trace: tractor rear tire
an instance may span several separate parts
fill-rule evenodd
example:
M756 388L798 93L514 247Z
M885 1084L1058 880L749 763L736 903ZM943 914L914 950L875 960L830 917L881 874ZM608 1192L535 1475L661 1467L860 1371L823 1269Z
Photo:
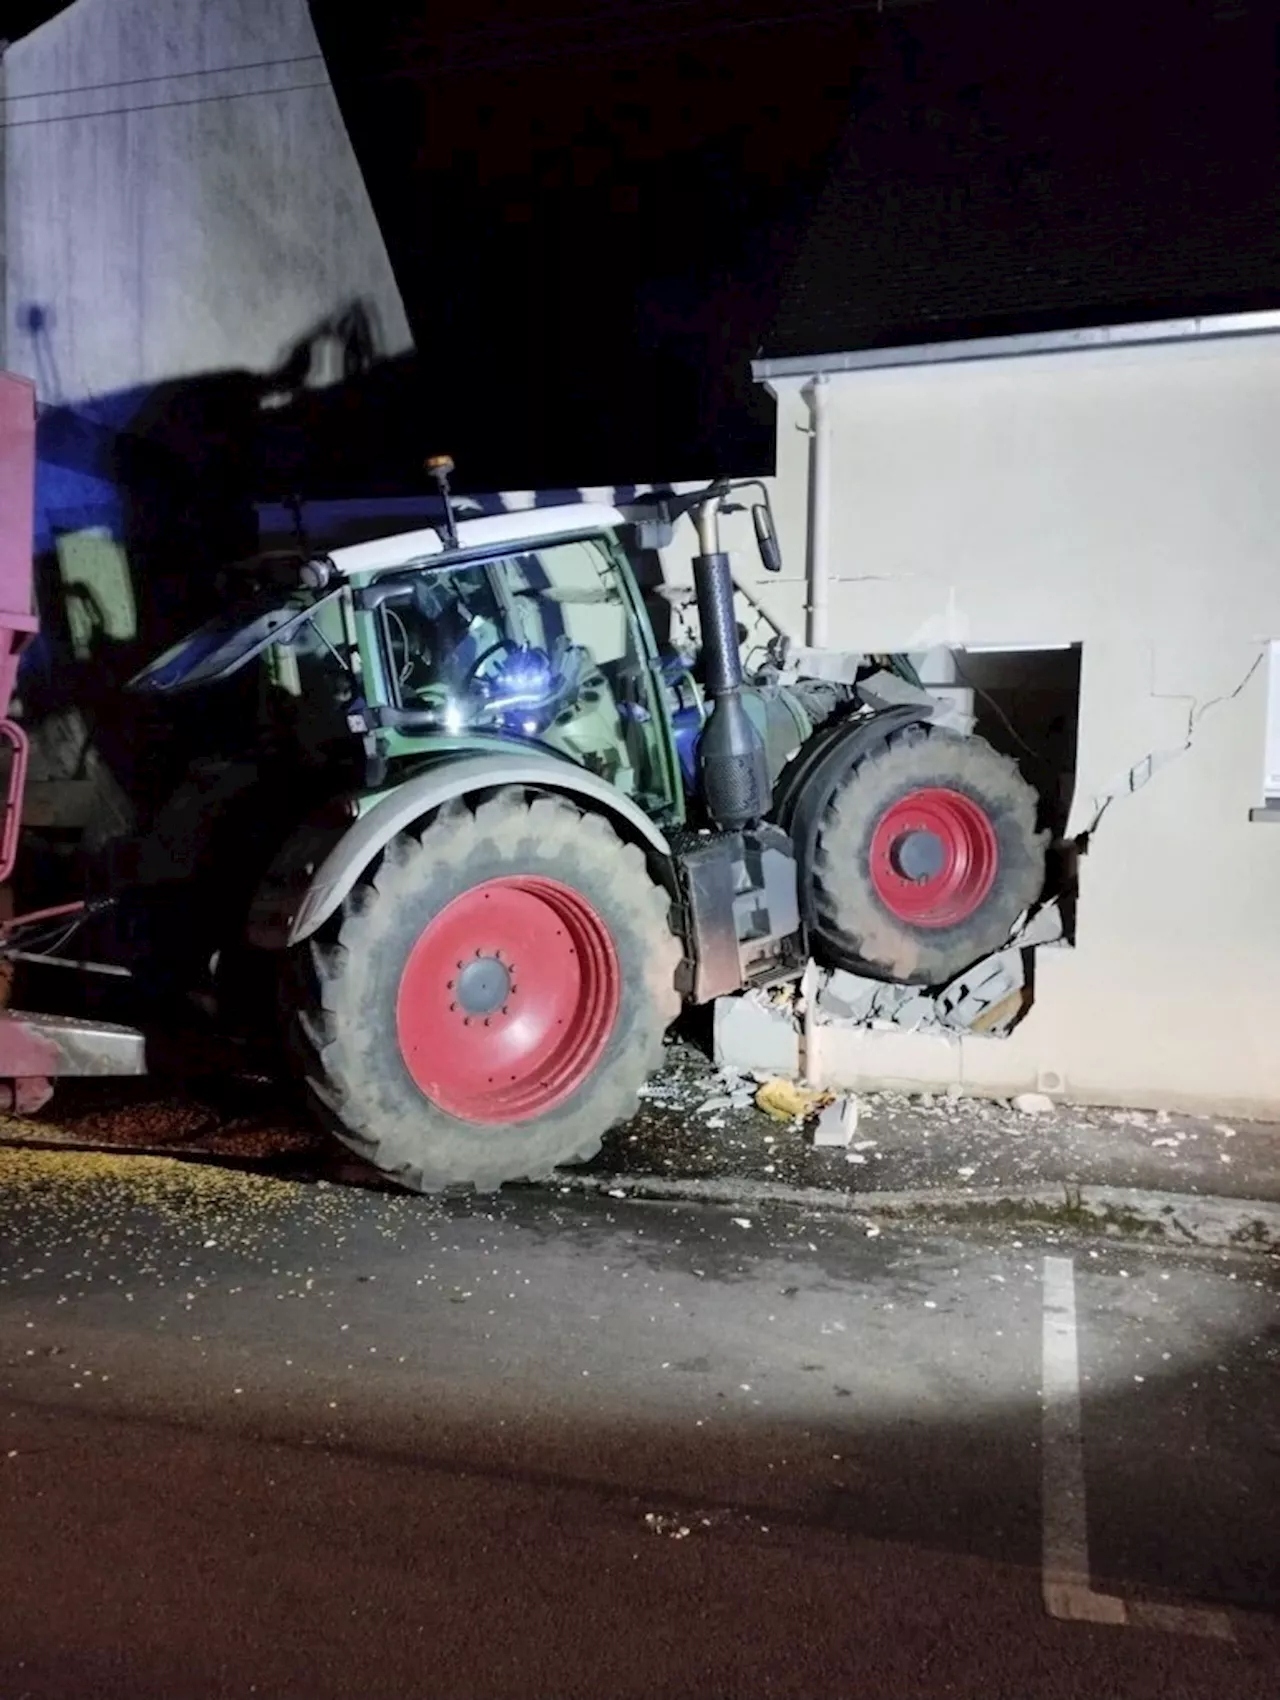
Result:
M640 849L621 842L604 818L559 799L509 791L473 808L456 804L417 833L402 833L320 936L299 948L291 963L291 1039L312 1096L341 1140L407 1189L429 1192L464 1186L491 1192L507 1181L544 1179L558 1166L594 1156L607 1129L635 1112L640 1086L661 1060L663 1035L681 1007L674 977L682 952L669 927L667 894L651 877Z
M837 787L820 824L814 859L814 906L817 936L831 942L836 963L900 982L939 987L1006 943L1019 916L1037 901L1044 887L1047 832L1037 832L1037 796L1013 762L983 740L924 725L911 725L857 762Z

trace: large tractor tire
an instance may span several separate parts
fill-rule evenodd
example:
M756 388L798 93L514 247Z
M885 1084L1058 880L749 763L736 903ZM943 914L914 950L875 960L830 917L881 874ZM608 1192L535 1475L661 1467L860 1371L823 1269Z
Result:
M814 909L818 935L831 941L840 963L898 981L938 987L1006 943L1019 916L1040 897L1044 883L1047 833L1037 832L1037 797L1014 763L982 740L923 725L910 725L858 761L838 785L820 825L814 857Z
M674 975L682 953L669 928L667 894L650 876L640 849L622 843L604 819L560 799L505 792L475 808L455 804L418 834L400 834L321 937L302 947L292 965L292 1031L301 1048L305 1079L338 1135L356 1152L408 1188L430 1192L463 1185L490 1192L506 1181L545 1178L559 1165L593 1156L608 1128L635 1112L640 1087L661 1059L663 1035L680 1008Z

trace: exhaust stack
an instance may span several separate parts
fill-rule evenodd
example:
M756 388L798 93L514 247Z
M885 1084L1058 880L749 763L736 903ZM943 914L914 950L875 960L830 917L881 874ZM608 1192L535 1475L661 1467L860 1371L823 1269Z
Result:
M742 696L742 675L729 556L719 549L719 495L704 501L693 511L700 551L693 559L693 575L700 620L706 688L713 704L700 741L699 755L704 801L713 823L725 831L739 830L763 819L771 798L765 751L761 737L748 716Z

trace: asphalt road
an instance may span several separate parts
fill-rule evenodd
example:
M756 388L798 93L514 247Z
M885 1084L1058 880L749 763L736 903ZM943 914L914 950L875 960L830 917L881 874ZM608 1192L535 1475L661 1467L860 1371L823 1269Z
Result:
M823 1216L758 1215L531 1192L474 1208L135 1158L0 1150L0 1700L151 1700L235 1696L570 1700L886 1696L1270 1698L1280 1687L1276 1512L1280 1425L1274 1264L997 1233L951 1239Z

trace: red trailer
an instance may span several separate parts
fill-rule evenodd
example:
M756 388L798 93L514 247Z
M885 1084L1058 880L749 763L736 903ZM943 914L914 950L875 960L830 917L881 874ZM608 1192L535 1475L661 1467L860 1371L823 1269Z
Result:
M39 627L34 605L32 549L36 450L36 394L29 380L0 372L0 704L6 716L0 721L0 755L8 755L0 838L0 887L10 880L17 854L27 765L27 736L11 715L20 655ZM7 1010L0 1011L0 1108L30 1113L49 1100L57 1076L139 1074L146 1071L142 1034L114 1024ZM76 903L0 921L0 958L10 957L53 929L60 934L75 924L85 906Z

